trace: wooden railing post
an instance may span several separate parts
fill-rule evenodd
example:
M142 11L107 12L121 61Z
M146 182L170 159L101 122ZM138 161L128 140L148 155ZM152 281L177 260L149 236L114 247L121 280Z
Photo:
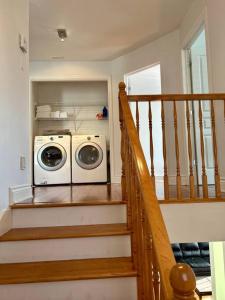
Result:
M151 103L149 100L149 104L148 121L149 125L150 141L150 153L151 169L151 176L153 184L154 190L155 192L155 178L154 161L154 152L153 135L153 129L152 116L152 112Z
M120 101L123 101L123 97L124 99L126 96L126 90L125 92L126 86L124 82L121 82L119 85L119 116L121 133L121 152L122 166L121 179L122 197L123 201L127 201L126 188L125 168L125 136L124 129L125 131L124 122L124 118L123 113L121 107L121 103Z
M186 101L186 116L187 128L188 146L189 165L189 175L190 193L190 198L193 199L195 198L195 193L194 180L193 163L192 145L191 136L191 127L190 114L189 103L190 102Z
M179 264L174 265L170 273L170 281L174 292L174 296L173 300L196 300L198 299L195 292L196 286L196 282L194 273L190 266L186 264L179 263Z
M211 117L212 133L213 149L214 159L214 163L215 167L214 167L215 185L216 197L219 198L221 198L221 191L220 178L218 162L218 156L217 151L218 153L217 146L216 128L215 120L215 116L214 103L212 99L211 104Z
M176 165L176 175L177 173L176 180L177 198L179 200L181 200L182 199L181 184L180 164L180 153L179 148L178 131L178 122L177 113L176 102L174 99L173 103L173 107L174 123L175 144Z
M169 198L169 185L168 176L167 159L167 154L166 137L166 133L165 116L164 103L165 102L161 101L161 113L162 131L162 139L163 153L164 171L164 196L165 200L168 200Z
M205 155L204 137L203 124L203 116L202 111L201 102L199 99L198 103L199 109L199 119L200 137L200 142L201 154L202 172L202 179L203 193L203 197L204 199L208 199L208 181L206 172Z

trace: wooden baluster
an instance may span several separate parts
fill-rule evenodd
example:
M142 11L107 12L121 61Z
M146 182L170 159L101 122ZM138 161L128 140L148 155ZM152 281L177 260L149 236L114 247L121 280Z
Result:
M152 238L147 221L145 215L144 217L144 229L145 247L145 273L147 274L146 279L146 293L147 299L145 300L150 300L154 299L153 281L152 266L153 255L152 254Z
M168 176L167 159L166 141L166 135L165 120L165 116L164 103L165 102L161 101L161 112L162 130L162 137L163 151L164 169L164 196L165 200L168 200L169 198L169 189Z
M189 163L189 174L190 192L190 198L193 199L195 198L195 191L194 182L193 165L193 159L192 150L191 133L191 127L190 116L189 103L190 102L186 101L186 115L187 125L188 141L188 145Z
M136 228L137 248L137 261L138 265L137 269L138 273L138 296L139 294L138 300L145 300L144 295L144 290L143 271L143 239L142 222L142 218L141 201L141 197L139 187L137 180L137 178L135 178L135 182L136 202L136 219L135 217Z
M152 241L151 235L149 231L149 225L148 225L144 209L142 209L142 220L143 240L143 267L143 277L145 293L144 292L145 297L144 300L150 300L154 299L153 287L152 270L152 256L151 239Z
M176 106L176 102L174 101L173 100L173 105L174 123L174 127L175 139L175 143L176 161L176 165L177 173L176 180L177 198L178 200L182 199L181 186L180 166L180 162L179 147L178 130L177 112Z
M131 151L129 143L129 141L127 131L126 133L126 146L127 150L126 154L126 158L127 164L126 162L127 168L127 172L126 176L127 184L127 206L126 204L127 210L127 225L128 229L131 229L132 223L132 219L131 214L132 204L131 200L132 196L131 185L132 187L131 182L132 174L131 163L130 159L131 155Z
M203 198L208 199L208 182L206 173L205 160L205 154L204 141L203 124L203 118L202 113L201 102L199 99L198 103L199 107L199 118L200 136L201 153L202 165L202 175L203 193Z
M157 266L157 262L155 254L155 250L153 249L153 278L154 295L154 300L160 300L160 277Z
M211 116L212 132L213 150L214 156L214 160L215 168L214 172L215 176L215 187L216 197L219 198L221 197L221 192L220 179L218 163L217 145L216 130L215 120L215 116L214 103L212 99L211 104Z
M121 157L122 161L121 180L122 198L125 202L127 198L126 193L126 187L125 168L125 162L124 164L125 158L125 142L124 140L125 136L124 129L125 131L124 122L124 118L122 110L120 101L124 101L123 100L126 96L126 90L125 92L126 86L125 84L121 82L119 85L119 115L121 134Z
M131 212L131 244L132 252L131 250L132 256L132 257L135 269L137 270L138 268L137 249L138 245L137 244L137 237L136 222L137 214L136 199L135 180L135 170L132 152L131 148L130 147L131 157L130 163L131 169L131 176L130 180L131 188Z
M139 137L140 126L139 115L139 109L138 100L136 103L136 126L138 134Z
M149 100L149 115L148 113L149 125L150 141L150 152L151 168L151 176L153 184L154 189L155 191L155 180L154 163L154 153L153 138L152 121L152 114L151 103Z
M193 271L189 265L180 263L175 265L172 269L170 273L170 279L171 285L174 291L174 296L173 300L197 300L198 298L196 294L195 295L196 283L195 276Z

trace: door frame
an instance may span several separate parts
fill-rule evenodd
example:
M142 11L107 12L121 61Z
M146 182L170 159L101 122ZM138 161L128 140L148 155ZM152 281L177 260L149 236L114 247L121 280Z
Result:
M209 43L208 21L207 12L206 8L194 24L186 36L182 44L181 55L182 53L182 63L183 91L188 94L193 92L192 77L190 55L190 49L192 44L198 37L203 30L205 31L206 52L207 56L208 81L208 87L209 93L213 91L212 70L211 59ZM198 155L197 154L197 148L196 143L192 144L192 148L194 164L194 174L196 179L196 183L198 186L200 175L201 170L199 170L197 159ZM192 139L196 141L196 129L194 125L192 133L191 131ZM192 106L191 111L193 123L195 122L195 116L194 118L195 110L194 106ZM186 137L187 135L187 128L186 130Z

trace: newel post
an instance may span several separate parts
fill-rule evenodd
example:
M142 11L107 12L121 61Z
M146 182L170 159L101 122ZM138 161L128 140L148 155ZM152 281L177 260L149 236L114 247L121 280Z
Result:
M172 288L173 288L174 294L173 300L197 300L198 298L195 292L196 286L196 281L194 273L190 266L186 264L181 263L177 263L172 269L170 273L170 280Z
M121 104L122 100L123 102L125 97L126 99L126 86L124 82L120 82L119 85L119 115L121 134L121 150L122 168L121 182L122 194L122 199L125 201L127 201L126 192L126 187L125 168L125 135L124 118L122 109Z

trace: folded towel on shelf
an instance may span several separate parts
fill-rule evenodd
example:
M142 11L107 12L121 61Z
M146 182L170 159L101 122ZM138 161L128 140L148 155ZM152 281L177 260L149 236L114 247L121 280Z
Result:
M60 112L60 118L68 118L68 113L66 112Z
M43 105L41 106L37 106L37 112L51 112L51 110L52 110L50 105Z
M51 114L51 112L46 112L48 111L44 112L45 111L41 112L37 112L36 117L37 119L42 118L50 118Z
M54 111L56 112L51 112L51 118L59 118L60 116L60 111Z

